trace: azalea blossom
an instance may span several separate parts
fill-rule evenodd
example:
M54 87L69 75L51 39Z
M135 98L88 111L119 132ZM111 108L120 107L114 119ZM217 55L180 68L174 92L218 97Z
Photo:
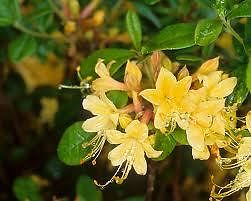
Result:
M106 133L107 139L110 144L114 144L118 146L108 153L108 158L111 162L113 166L119 166L117 170L112 179L107 182L103 185L99 185L100 187L104 187L115 180L118 183L122 183L127 177L132 167L133 167L137 174L141 175L145 175L147 171L147 165L145 155L149 158L155 158L161 155L162 151L157 151L153 149L150 143L148 136L148 129L147 125L137 120L133 120L125 129L125 134L117 130L107 130ZM121 177L117 176L123 165L124 166Z
M178 82L175 77L171 72L164 68L161 69L156 82L156 89L146 89L139 94L145 99L153 104L156 108L156 112L154 120L154 124L155 128L159 129L163 132L165 132L167 127L170 126L172 131L175 127L176 121L180 125L182 125L182 120L180 114L184 114L189 111L190 108L183 102L184 98L187 94L190 88L192 79L190 76L185 77Z

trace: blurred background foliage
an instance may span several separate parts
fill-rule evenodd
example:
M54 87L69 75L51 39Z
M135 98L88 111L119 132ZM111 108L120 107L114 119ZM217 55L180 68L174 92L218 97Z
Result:
M233 172L219 172L213 159L203 162L192 159L190 146L177 146L173 152L165 160L157 162L150 162L149 171L154 178L138 176L132 173L123 185L111 185L102 191L95 186L91 177L104 182L110 177L112 170L110 163L101 154L97 166L93 166L89 163L79 166L67 166L60 161L57 156L57 146L64 130L74 122L85 119L90 115L83 111L81 103L86 92L81 94L79 90L58 89L59 84L63 83L67 85L79 85L76 69L93 51L105 48L123 48L131 49L132 42L126 28L125 20L127 11L131 10L137 13L141 22L144 43L166 26L178 23L197 23L202 19L213 19L224 14L243 1L239 0L216 1L204 0L67 0L0 0L0 121L0 181L1 185L0 200L38 201L43 200L61 201L65 200L86 201L142 201L154 181L155 186L153 193L154 201L201 201L208 200L211 184L210 176L215 173L216 183L226 183L225 178L229 179L233 177ZM216 27L208 27L208 31L216 30L216 38L208 44L205 40L196 42L200 45L177 50L166 50L165 54L180 65L187 64L192 71L204 61L217 56L221 56L221 66L227 72L238 77L239 81L236 91L228 98L230 104L236 102L242 104L238 113L243 114L251 108L247 85L251 83L251 78L246 80L246 71L251 50L251 20L240 15L241 19L233 17L232 26L243 40L243 45L226 28L222 31ZM225 200L237 200L239 193L235 196ZM104 148L104 155L108 153L108 148ZM245 200L243 192L240 200ZM216 4L223 1L224 6Z

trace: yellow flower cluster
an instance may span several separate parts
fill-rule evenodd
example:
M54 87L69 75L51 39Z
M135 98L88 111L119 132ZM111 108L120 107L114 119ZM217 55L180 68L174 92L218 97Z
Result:
M184 66L179 72L177 66L170 62L164 66L162 61L170 61L164 54L156 52L152 55L148 61L128 61L126 65L123 81L115 80L110 74L109 70L114 62L105 65L103 60L99 59L95 67L95 71L99 77L92 82L92 86L93 94L86 97L83 101L83 108L91 112L95 116L83 122L83 129L88 132L96 132L95 137L87 144L83 146L92 146L92 151L84 160L94 158L93 163L94 165L106 141L111 144L117 145L113 150L109 152L108 158L113 166L119 166L111 180L109 180L105 185L98 185L102 187L114 181L121 184L127 177L129 172L133 167L137 174L145 175L147 171L147 166L145 155L149 158L155 158L160 156L163 151L157 151L153 149L149 136L154 135L157 130L161 131L165 135L171 135L177 125L186 131L187 139L189 144L192 148L192 154L195 159L207 160L211 154L208 147L215 147L220 148L230 145L225 135L228 130L235 126L235 118L230 120L228 115L228 111L233 110L234 106L230 107L225 107L225 98L232 93L237 82L237 78L229 76L218 69L219 63L219 57L207 61L200 66L196 72L190 75L188 69ZM126 92L130 98L128 105L122 108L116 108L112 101L107 98L106 93L112 90L118 90ZM148 125L152 121L154 128L149 131Z

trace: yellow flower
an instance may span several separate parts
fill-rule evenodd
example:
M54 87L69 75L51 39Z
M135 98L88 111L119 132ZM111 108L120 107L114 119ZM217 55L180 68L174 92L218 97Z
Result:
M119 113L117 109L113 103L107 98L105 94L103 94L100 99L98 96L94 95L88 95L83 101L83 108L86 110L90 111L95 116L91 118L86 120L83 124L83 129L88 132L96 132L104 130L112 129L116 129L118 122L119 117Z
M147 100L157 107L157 109L154 120L154 126L164 132L166 131L166 127L170 126L169 124L171 123L171 130L174 129L174 123L177 122L180 126L182 123L180 116L181 113L187 113L188 106L183 104L183 99L187 94L191 85L192 80L190 76L185 77L178 82L175 77L171 72L164 68L161 69L156 82L156 89L147 89L141 92L140 94L143 98Z
M140 83L142 78L142 74L139 68L136 64L135 62L131 62L128 60L125 71L124 82L126 85L128 89L128 90L133 91L139 91L140 87Z
M196 72L195 75L207 75L212 72L214 72L218 69L219 63L219 57L218 57L211 59L204 62L199 68Z
M106 130L106 134L108 142L112 144L118 144L118 146L111 151L110 151L108 155L108 159L110 159L113 166L119 166L117 170L112 179L108 181L105 185L100 185L98 186L103 187L110 183L114 180L119 184L123 182L127 177L132 167L133 167L137 174L141 175L145 175L147 171L147 164L145 158L145 153L148 158L155 158L161 155L162 151L157 151L153 149L148 138L148 128L146 124L142 123L137 120L133 120L125 129L125 133L115 130ZM124 166L121 177L117 176L124 163Z
M95 67L95 71L99 76L101 78L98 78L92 82L92 87L94 91L98 94L106 92L112 90L116 90L127 91L127 88L125 84L117 81L110 76L109 69L114 62L110 62L107 66L104 64L102 59L99 59Z
M222 71L216 71L212 72L207 75L199 75L199 80L201 80L204 86L207 88L208 92L208 97L217 98L223 98L229 95L233 92L234 88L235 87L237 83L237 79L236 77L232 77L224 79L222 79L224 76Z

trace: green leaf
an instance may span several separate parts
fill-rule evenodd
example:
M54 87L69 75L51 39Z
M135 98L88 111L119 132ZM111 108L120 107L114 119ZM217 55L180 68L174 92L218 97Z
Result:
M135 52L133 52L129 50L117 48L106 48L108 49L104 49L98 50L96 51L86 58L81 62L81 76L84 77L90 76L95 77L97 76L95 72L95 66L99 58L104 59L104 61L106 64L114 60L117 63L115 63L111 66L110 71L111 75L112 75L117 72L122 65L129 59L133 58L135 56Z
M21 18L21 14L19 6L19 4L18 0L0 0L0 26L7 26L12 24L17 21Z
M215 2L214 6L217 11L218 15L221 17L225 17L225 16L227 12L226 5L227 5L226 2L228 1L224 0L215 0Z
M176 141L175 140L170 133L166 135L164 134L159 131L157 131L155 135L155 143L154 148L159 151L163 151L163 152L160 157L152 160L160 161L158 160L164 160L167 156L171 154L171 153L174 149L176 145Z
M144 1L146 4L153 5L161 1L159 0L144 0Z
M191 55L180 55L176 57L176 60L181 61L192 61L193 62L202 61L202 58L197 56Z
M232 105L235 103L237 103L239 105L243 103L247 97L249 92L248 88L247 87L245 82L246 78L246 74L245 70L242 70L246 67L242 65L237 67L236 68L232 73L231 71L231 76L237 77L238 79L237 84L233 91L226 99L226 104L228 105Z
M245 34L244 43L246 47L246 49L249 55L251 55L251 20L248 20L246 24L245 25Z
M251 93L251 58L249 58L249 62L246 70L246 83L247 87Z
M138 15L134 12L130 10L127 12L126 19L126 25L128 33L136 49L140 49L142 38L142 33L141 24Z
M205 46L208 45L213 42L217 39L222 30L222 25L221 21L217 20L209 19L203 19L205 20L200 20L196 27L195 32L195 43L201 46Z
M251 1L249 0L245 0L247 1L244 1L235 6L234 7L230 12L227 17L230 20L235 18L244 17L251 17Z
M128 96L126 92L122 91L114 90L107 92L107 96L114 104L117 108L121 108L127 105L128 100Z
M90 151L91 151L89 147L85 148L82 147L82 144L90 141L94 134L92 133L85 132L82 128L82 126L83 122L77 122L67 128L59 142L57 150L58 156L61 161L68 165L80 165L80 163L86 155L90 153Z
M87 176L81 175L78 180L76 187L76 191L78 200L81 201L102 201L102 193L100 189L95 185L92 179Z
M157 35L153 36L150 41L149 41L143 46L141 51L144 54L152 52L156 50L169 50L180 49L190 47L194 45L195 43L194 38L195 24L187 23L181 23L179 24L171 25L166 27L160 31Z
M13 191L16 198L20 201L28 201L26 200L33 201L41 201L43 200L41 194L40 196L39 188L38 184L33 181L31 177L24 176L26 177L17 177L14 182L13 187Z
M17 63L18 62L24 58L31 55L35 52L37 47L37 43L35 39L31 36L27 34L23 34L19 36L14 40L12 41L11 42L8 47L8 55L10 59L13 63Z
M187 137L186 134L185 130L179 129L181 128L176 128L171 134L174 139L179 143L183 145L188 145Z
M151 22L158 28L162 27L161 26L161 24L158 18L155 14L150 7L146 6L146 5L139 2L133 2L134 7L136 8L139 14L143 17L147 19Z

